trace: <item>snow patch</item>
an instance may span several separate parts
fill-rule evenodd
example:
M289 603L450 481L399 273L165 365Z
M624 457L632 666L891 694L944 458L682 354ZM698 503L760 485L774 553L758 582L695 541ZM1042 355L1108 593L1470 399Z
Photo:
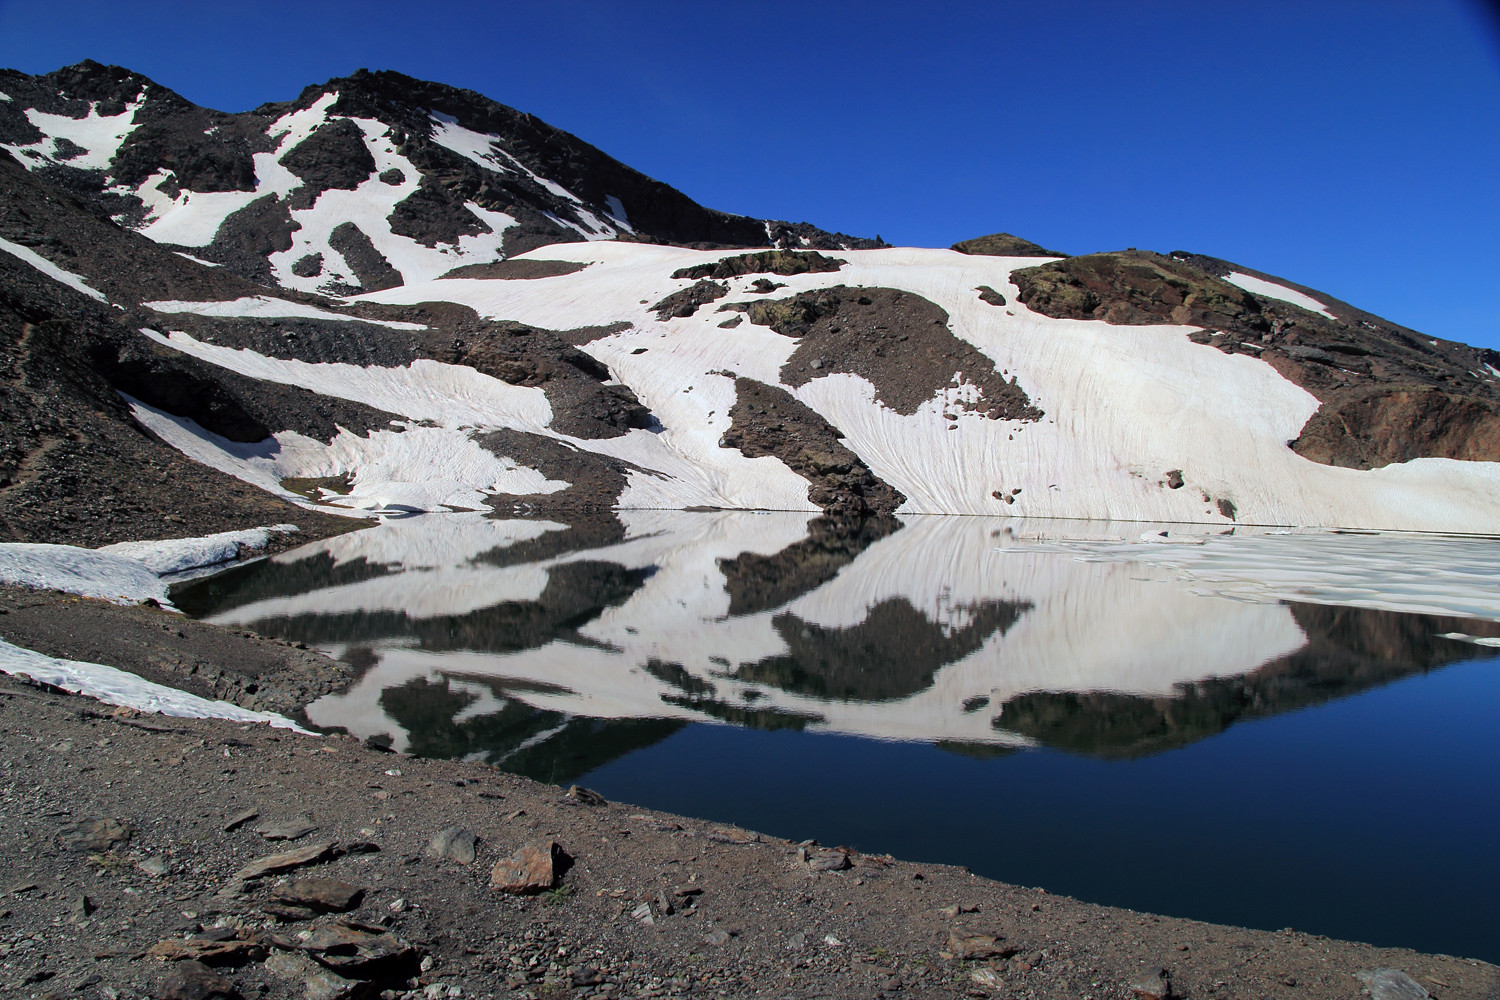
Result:
M267 130L282 143L279 151L253 154L256 185L253 191L195 192L184 189L172 196L161 190L160 185L173 176L169 170L161 169L134 189L118 186L110 190L115 193L137 196L145 204L148 215L138 231L157 242L185 246L203 247L212 243L220 227L229 215L268 195L284 198L303 184L302 180L280 163L280 156L308 136L327 119L327 110L337 99L337 92L323 95L310 108L286 114Z
M626 212L620 199L614 195L606 196L606 204L609 217L623 229L630 232L635 232L629 223Z
M189 419L172 415L125 396L137 421L190 458L301 505L373 514L457 508L483 510L485 496L495 493L531 494L557 492L570 484L548 479L540 472L479 447L466 430L444 427L408 426L401 430L378 430L363 438L342 428L330 444L286 430L256 444L232 442ZM350 476L349 494L329 496L321 506L281 488L285 478L331 478Z
M20 676L109 704L144 712L184 718L216 718L245 723L262 723L311 735L310 731L276 713L247 710L224 701L213 701L173 688L148 681L133 673L103 664L55 658L0 640L0 671L13 676Z
M242 547L254 550L264 549L273 535L300 531L295 524L278 524L252 529L224 532L192 538L122 542L100 547L97 551L125 557L141 563L154 573L163 576L221 564L238 558Z
M278 282L285 287L315 292L332 282L354 285L360 284L346 260L330 243L332 231L347 222L353 223L401 276L404 284L431 280L460 265L499 259L506 231L517 223L513 217L468 203L464 207L488 228L488 232L460 237L457 243L431 247L391 231L389 219L396 206L417 191L423 174L395 148L387 126L377 120L350 118L363 134L363 140L375 163L373 174L353 190L333 189L322 192L311 207L291 213L299 228L292 234L293 246L287 251L271 255L270 261ZM321 254L325 263L319 275L300 277L291 271L297 261L310 254ZM403 180L393 186L380 179L380 174L398 170Z
M98 102L91 102L88 113L81 119L26 109L26 117L44 134L44 138L33 144L15 145L0 143L0 147L19 155L26 154L22 162L30 169L56 164L83 169L107 170L124 139L135 129L134 115L144 102L140 98L118 115L104 116L97 113ZM57 140L66 140L84 150L79 155L64 159L57 154Z
M168 607L167 585L144 563L123 555L65 545L37 543L0 543L0 583L33 589L56 590L119 604L138 604L150 599Z
M29 248L11 242L0 238L0 248L32 266L49 277L100 302L107 302L106 297L99 291L89 286L84 278L59 267Z
M1323 315L1331 319L1335 318L1328 310L1325 304L1306 294L1271 281L1238 272L1233 272L1223 279L1253 294L1277 299Z
M267 319L284 318L302 318L366 323L403 331L417 331L429 329L424 324L375 319L340 313L308 305L266 296L250 296L227 301L198 302L175 300L165 300L143 303L146 307L163 314L192 314L210 317Z

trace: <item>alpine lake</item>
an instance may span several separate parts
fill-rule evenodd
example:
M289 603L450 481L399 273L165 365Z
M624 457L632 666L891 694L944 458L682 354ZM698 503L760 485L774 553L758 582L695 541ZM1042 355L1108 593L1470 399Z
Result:
M964 866L983 876L1108 904L1236 925L1299 931L1500 961L1500 542L1495 539L932 516L837 524L800 513L621 511L572 523L460 513L407 516L174 585L172 600L192 616L310 645L352 666L359 679L345 692L307 705L308 719L411 754L474 760L558 785L581 784L611 799L904 859Z

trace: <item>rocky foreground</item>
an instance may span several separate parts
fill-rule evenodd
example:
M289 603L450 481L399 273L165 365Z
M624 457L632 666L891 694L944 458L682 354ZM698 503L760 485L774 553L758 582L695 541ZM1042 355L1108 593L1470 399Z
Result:
M619 997L1289 997L1495 997L1500 970L1482 962L1344 942L1292 931L1250 931L1103 907L977 878L962 869L904 862L836 847L788 841L609 802L584 789L562 790L477 764L397 756L339 734L312 735L219 721L146 716L9 678L0 679L0 985L7 996L84 998ZM193 622L151 608L124 608L38 591L0 593L0 636L68 656L125 635L136 660L193 691L275 707L347 680L347 668L289 644Z

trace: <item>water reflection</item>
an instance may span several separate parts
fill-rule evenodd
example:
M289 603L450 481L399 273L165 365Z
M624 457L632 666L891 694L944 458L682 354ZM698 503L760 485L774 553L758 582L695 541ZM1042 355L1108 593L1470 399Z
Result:
M423 755L484 759L545 780L566 781L694 722L826 731L928 743L980 758L1038 744L1095 756L1140 756L1208 737L1237 721L1316 704L1446 663L1500 652L1444 636L1500 637L1500 627L1480 619L1274 599L1292 593L1322 599L1316 586L1287 583L1272 597L1227 599L1183 567L1211 563L1222 577L1237 551L1253 552L1258 564L1291 565L1330 538L1181 539L1148 531L1147 538L1193 543L1194 560L1157 557L1175 547L1131 548L1143 526L928 517L844 525L789 513L637 511L568 524L456 514L408 518L328 540L177 589L172 599L191 614L318 646L354 665L361 675L351 690L308 706L309 719ZM1400 560L1400 540L1336 539L1369 559ZM1378 605L1379 585L1362 590L1366 604Z

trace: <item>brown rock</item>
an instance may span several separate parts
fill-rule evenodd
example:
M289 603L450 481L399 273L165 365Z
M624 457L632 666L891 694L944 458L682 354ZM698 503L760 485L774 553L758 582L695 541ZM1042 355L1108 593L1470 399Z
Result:
M264 947L254 941L235 939L221 941L197 939L190 940L176 939L164 939L147 950L147 955L164 962L192 962L215 966L240 964L264 955Z
M230 981L219 975L201 963L194 961L184 961L175 968L165 984L161 996L163 1000L243 1000L242 996Z
M63 827L57 835L58 846L65 850L80 853L100 853L129 842L135 830L127 821L110 818L86 818Z
M998 957L1007 958L1016 953L1018 949L1001 944L998 937L987 935L962 935L955 931L950 931L946 950L941 954L946 958L961 960L974 960Z
M319 963L338 973L364 977L378 972L393 972L418 963L417 951L408 943L379 927L349 922L340 922L310 929L293 941L277 941L293 949L311 953Z
M300 848L263 857L247 865L234 875L234 881L242 882L288 871L327 860L334 856L334 845L331 841L313 844Z
M493 890L515 894L526 894L539 892L552 888L566 866L568 857L556 842L548 841L539 845L526 845L516 855L499 860L492 870L490 886Z
M362 887L336 879L324 877L304 877L289 880L277 886L273 892L273 897L276 901L293 906L328 911L346 911L357 907L365 891Z

